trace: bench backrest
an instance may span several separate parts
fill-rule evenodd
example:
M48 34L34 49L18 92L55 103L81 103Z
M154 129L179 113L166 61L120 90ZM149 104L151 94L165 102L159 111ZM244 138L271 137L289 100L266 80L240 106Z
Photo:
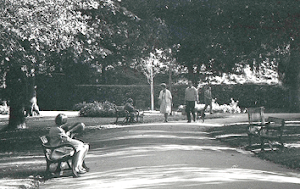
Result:
M283 128L285 124L285 120L281 118L272 117L268 117L267 122L268 124L266 125L270 128Z
M116 116L117 117L125 117L127 115L128 111L123 108L126 106L115 106Z
M42 146L45 157L49 160L51 159L52 150L48 147L50 147L48 143L49 143L49 140L48 136L44 135L45 136L41 136L39 137L42 143Z
M44 143L44 145L48 143L48 139L47 136L41 136L40 139L42 143L43 145Z
M119 111L124 111L124 106L115 106L115 109Z
M251 108L247 108L247 111L249 124L252 124L254 122L259 122L263 125L265 123L265 119L264 112L265 108L263 107L253 107Z

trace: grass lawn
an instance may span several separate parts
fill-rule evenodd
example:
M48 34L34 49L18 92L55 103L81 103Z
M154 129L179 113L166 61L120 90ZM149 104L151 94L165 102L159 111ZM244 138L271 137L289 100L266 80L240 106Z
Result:
M252 137L252 142L254 145L257 144L257 149L253 151L257 157L269 161L279 164L289 168L300 170L300 147L299 143L300 137L300 126L290 124L285 126L283 137L283 141L286 146L282 149L276 149L275 148L273 152L270 148L265 149L265 151L260 151L260 145L259 147L260 142L257 137ZM235 126L230 126L209 128L208 131L212 137L216 137L220 141L228 145L228 146L245 149L248 145L248 137L246 134L247 125L233 125Z

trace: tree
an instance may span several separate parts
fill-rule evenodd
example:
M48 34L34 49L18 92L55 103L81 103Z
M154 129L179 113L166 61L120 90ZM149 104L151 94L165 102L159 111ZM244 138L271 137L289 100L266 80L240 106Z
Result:
M52 0L48 1L38 0L22 0L18 1L6 0L1 7L0 25L1 61L1 71L3 75L8 70L12 70L12 66L22 67L26 70L34 69L37 74L50 74L53 72L61 72L70 69L71 62L77 64L91 63L94 57L105 57L108 51L99 45L89 46L89 42L93 40L99 33L93 33L93 29L88 24L89 16L82 15L79 9L89 10L100 9L107 6L106 11L110 12L114 12L114 4L110 1L90 1L74 0L60 1ZM18 79L9 79L12 78L21 78L23 84L27 84L27 80L22 77L23 73L15 71L13 75L8 72L6 84L9 92L14 95L10 97L10 104L15 104L15 108L11 108L10 115L9 129L13 129L19 127L24 127L25 123L21 115L26 99L24 93L13 93L17 86ZM109 30L106 25L102 24L102 28ZM11 77L17 73L21 75ZM17 116L19 121L14 121Z
M1 73L4 74L11 65L23 66L27 70L35 70L35 75L43 74L48 75L59 73L63 75L69 81L75 84L87 82L91 68L102 69L103 82L105 80L107 68L111 67L116 67L121 65L126 66L130 65L132 60L144 56L144 52L150 52L153 48L155 41L160 41L160 35L157 35L163 28L159 19L142 20L119 4L119 1L103 0L105 1L91 0L70 0L62 1L52 0L48 1L38 0L22 0L18 1L6 0L1 7L0 26L1 60L2 64ZM76 71L75 68L82 68L81 72ZM154 36L153 31L157 31ZM15 125L10 128L16 128Z
M272 60L276 64L280 77L290 89L291 109L296 110L300 108L299 89L299 76L300 70L298 62L299 46L299 5L298 1L269 1L265 0L261 1L232 0L228 1L212 0L205 1L199 0L172 0L150 1L144 1L139 3L135 1L126 1L126 7L131 11L144 16L149 13L162 20L167 25L173 44L180 44L180 48L176 56L178 62L187 67L190 75L188 79L194 79L199 77L200 70L204 68L206 72L210 72L214 75L219 75L223 73L231 73L238 72L240 66L245 66L249 65L257 70L263 65L266 59ZM286 52L287 47L291 48Z

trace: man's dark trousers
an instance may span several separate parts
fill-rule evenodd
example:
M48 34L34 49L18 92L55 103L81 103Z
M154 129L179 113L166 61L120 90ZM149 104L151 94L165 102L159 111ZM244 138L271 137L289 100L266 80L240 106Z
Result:
M186 110L188 122L191 122L191 117L190 113L192 113L194 122L195 120L195 101L186 101Z

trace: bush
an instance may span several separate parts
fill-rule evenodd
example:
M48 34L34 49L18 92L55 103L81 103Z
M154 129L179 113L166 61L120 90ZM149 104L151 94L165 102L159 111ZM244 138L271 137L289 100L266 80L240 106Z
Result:
M90 103L85 103L85 102L77 104L73 107L79 109L80 107L79 114L80 116L85 117L113 117L117 114L116 113L115 109L116 105L107 101L103 102L103 103L94 101L96 102Z
M214 98L212 101L213 112L226 113L242 113L241 108L238 106L238 102L240 101L234 101L234 100L232 97L231 100L230 104L225 104L219 105ZM204 110L205 104L196 104L195 106L195 110L198 111ZM179 105L177 111L179 112L183 112L183 115L185 115L185 105ZM210 107L209 107L205 110L208 111Z
M230 104L227 104L219 105L214 99L212 103L213 109L213 111L217 112L226 113L241 113L241 109L238 105L239 101L234 101L234 100L232 97L231 100Z
M0 114L7 115L9 112L9 107L8 106L4 106L0 105Z

